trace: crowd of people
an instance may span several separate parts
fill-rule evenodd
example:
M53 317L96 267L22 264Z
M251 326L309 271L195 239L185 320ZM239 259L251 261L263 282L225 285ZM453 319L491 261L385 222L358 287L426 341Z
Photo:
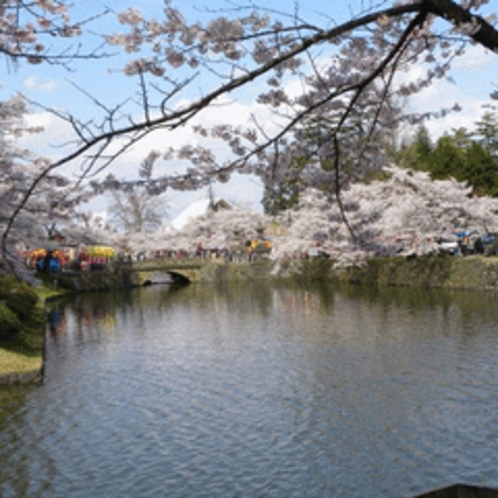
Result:
M41 273L58 273L64 270L101 270L107 268L112 260L116 257L116 253L114 249L107 246L81 246L77 247L62 247L55 249L39 248L25 251L22 255L27 267Z

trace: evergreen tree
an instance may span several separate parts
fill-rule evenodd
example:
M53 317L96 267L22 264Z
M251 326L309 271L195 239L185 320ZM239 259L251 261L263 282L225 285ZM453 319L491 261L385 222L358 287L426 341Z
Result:
M415 170L421 170L423 171L428 169L427 162L430 155L432 153L433 147L432 141L428 129L423 125L421 125L414 136L411 140L404 139L394 155L394 160L396 164L402 167Z
M465 172L467 164L465 150L458 147L452 137L448 135L444 135L438 140L435 148L428 157L427 168L430 174L433 179L444 179L453 177L459 181L464 181L466 176Z
M472 137L473 133L468 131L465 127L461 127L457 129L452 129L453 135L453 140L455 145L460 148L468 148L473 142Z
M464 177L461 179L466 181L473 186L474 192L478 195L498 196L498 171L496 162L490 151L483 147L480 143L473 141L466 151L466 165Z
M483 114L480 120L476 122L476 133L480 138L480 143L490 151L493 157L498 157L498 117L495 113L488 111Z
M452 177L473 187L475 195L489 195L494 196L498 195L498 173L496 162L490 150L481 143L471 139L471 135L464 129L453 130L453 135L445 135L439 139L434 149L428 158L424 169L429 172L432 179L446 179Z
M414 143L415 154L416 160L416 169L425 170L428 159L433 151L433 146L428 129L422 124L417 131Z
M275 216L281 212L296 207L298 203L299 195L299 190L289 183L285 182L275 187L265 187L262 200L263 209L265 214L271 216Z
M299 194L303 187L300 178L302 171L310 160L300 157L292 157L286 156L277 164L270 174L263 176L265 186L262 201L263 208L266 215L275 216L282 211L295 208L298 204Z

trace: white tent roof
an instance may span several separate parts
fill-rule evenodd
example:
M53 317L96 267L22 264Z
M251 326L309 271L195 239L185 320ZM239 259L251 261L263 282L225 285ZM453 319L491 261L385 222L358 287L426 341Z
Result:
M177 230L182 230L186 226L189 221L205 214L209 207L210 203L210 199L200 199L202 200L195 201L191 204L174 219L171 223L172 227Z

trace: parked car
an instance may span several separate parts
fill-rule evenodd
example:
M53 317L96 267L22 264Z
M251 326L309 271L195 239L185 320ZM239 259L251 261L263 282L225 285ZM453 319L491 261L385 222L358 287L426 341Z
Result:
M440 252L457 255L467 255L475 253L483 253L486 246L489 245L491 239L487 239L483 237L479 237L475 239L477 232L475 231L470 232L466 230L462 230L457 232L453 232L454 238L442 237L438 239L439 248ZM498 244L498 237L497 242Z
M457 240L451 240L447 238L441 237L437 240L440 254L441 253L456 255L460 255L461 251L459 243Z

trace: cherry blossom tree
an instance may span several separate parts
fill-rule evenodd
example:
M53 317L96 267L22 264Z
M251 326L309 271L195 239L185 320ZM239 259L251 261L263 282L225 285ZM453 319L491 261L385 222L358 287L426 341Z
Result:
M363 264L367 258L382 256L421 256L441 252L440 238L457 241L457 233L464 231L477 236L496 229L496 213L498 209L498 198L472 196L472 188L453 179L433 181L428 173L388 165L384 170L384 178L367 183L355 182L342 191L343 208L357 237L352 238L337 201L322 191L311 187L300 193L298 207L281 212L275 217L237 207L209 211L191 220L187 225L178 230L168 228L146 236L142 234L128 234L122 242L131 253L142 253L152 258L158 249L175 255L178 251L193 256L200 246L205 250L233 256L246 254L247 241L267 239L272 243L271 259L275 262L274 273L279 274L291 270L298 271L302 261L311 257L326 256L333 261L335 268Z
M20 264L19 255L21 250L47 243L58 223L68 224L75 216L74 208L80 201L88 200L88 196L70 182L68 176L51 169L51 160L34 151L27 150L18 144L19 138L43 131L27 124L25 118L28 112L26 99L19 93L0 103L0 232L4 234L0 259L8 265L8 269L21 275L24 269ZM0 4L0 52L9 71L14 71L24 62L35 65L42 64L58 65L69 68L72 62L79 59L101 59L107 55L97 44L95 49L84 48L78 44L71 44L69 40L79 36L83 27L90 19L71 21L66 4L55 0L38 0L27 2L15 0L3 0ZM68 41L62 48L54 48L54 38ZM93 19L105 13L94 13ZM9 232L10 238L4 237Z
M215 253L242 255L246 252L247 241L261 239L271 223L271 219L262 213L252 211L248 209L236 206L230 206L217 209L210 208L204 213L191 219L184 227L177 229L167 226L162 231L156 232L151 238L134 237L130 240L130 244L136 252L141 252L151 255L157 250L175 253L180 250L190 255L196 254L198 248Z
M121 32L107 34L106 43L129 55L122 74L136 80L139 99L129 99L115 106L94 98L95 118L79 117L72 108L52 110L56 116L71 127L74 134L71 149L44 166L12 211L3 233L4 250L15 223L39 184L60 168L79 162L83 173L78 181L82 182L91 174L104 170L145 137L159 131L164 135L191 123L200 137L218 138L231 153L229 157L218 157L211 149L193 145L176 151L164 150L163 161L186 159L192 164L184 173L160 175L147 180L147 188L159 194L169 188L195 189L209 184L214 179L225 182L234 171L271 176L282 154L303 146L302 137L309 138L304 149L297 152L308 160L302 174L304 186L328 183L336 195L337 206L345 221L346 205L339 194L347 179L361 177L367 169L375 166L376 152L385 140L383 133L392 129L401 116L396 103L445 75L456 58L473 42L494 52L498 46L498 33L489 20L480 16L486 0L427 0L383 1L363 5L347 21L335 23L331 16L324 16L322 25L302 19L297 12L288 14L241 5L233 6L224 12L205 13L202 19L187 18L170 0L165 0L164 19L151 19L137 9L129 9L118 15ZM29 4L12 0L3 2L0 14L5 39L0 48L8 59L50 63L52 55L47 45L40 43L41 34L58 37L78 34L82 24L70 24L69 7L65 1L37 0ZM263 122L255 116L247 127L221 123L210 128L201 124L203 113L214 106L247 93L252 84L258 105L275 113L275 119ZM423 65L428 71L417 81L405 81L395 76L416 64ZM64 59L65 51L52 56L68 63L80 54L78 47ZM34 12L38 28L18 15ZM92 186L98 190L113 184L112 178L102 182L95 181ZM411 122L417 122L421 116L404 116Z
M0 4L0 53L5 57L7 62L14 66L25 61L34 65L43 63L69 65L77 59L101 58L107 56L98 46L92 49L82 48L80 44L64 44L60 49L54 48L54 38L67 40L79 37L86 25L96 18L106 14L105 10L97 11L89 18L78 20L70 19L68 2L56 0L3 0Z
M279 215L280 223L288 228L279 236L275 238L273 256L276 260L297 259L304 254L316 253L318 248L336 261L338 265L360 263L366 258L374 256L415 255L433 254L439 251L438 239L444 237L455 240L455 232L462 231L479 234L495 228L498 198L472 196L472 188L461 182L451 179L432 181L429 173L391 166L385 168L390 178L366 183L355 183L342 192L344 208L353 230L359 235L353 240L342 220L341 211L336 202L332 202L322 192L311 189L301 194L300 209Z
M30 193L23 209L12 223L11 214L26 195L27 191L47 165L49 160L35 157L29 151L16 147L16 138L28 133L35 133L39 130L28 127L24 121L25 104L22 98L16 97L0 104L0 120L2 133L0 139L0 230L5 231L7 226L11 223L11 236L5 246L3 255L7 263L15 263L18 250L35 246L50 237L50 233L58 222L66 222L74 216L74 206L85 196L75 191L68 178L56 172L45 175L43 181L37 182L36 187Z

